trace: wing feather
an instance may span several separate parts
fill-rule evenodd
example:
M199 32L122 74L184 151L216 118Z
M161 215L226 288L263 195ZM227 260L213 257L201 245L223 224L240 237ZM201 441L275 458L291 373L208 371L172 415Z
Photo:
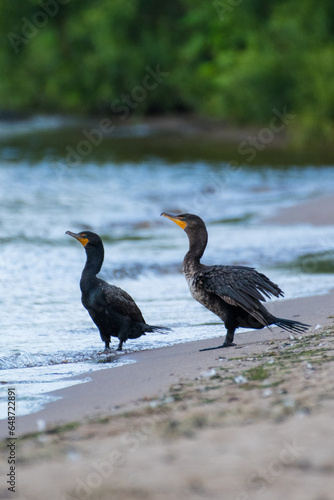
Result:
M139 308L131 296L126 292L120 288L109 284L101 279L99 290L99 301L106 306L111 308L119 314L129 317L136 322L145 323L145 321Z
M268 324L263 316L262 311L263 307L261 303L265 301L272 296L278 297L283 296L283 292L276 284L272 282L263 274L258 272L253 268L242 266L205 266L205 269L198 274L196 279L208 292L216 294L229 304L240 307L249 313L263 323Z

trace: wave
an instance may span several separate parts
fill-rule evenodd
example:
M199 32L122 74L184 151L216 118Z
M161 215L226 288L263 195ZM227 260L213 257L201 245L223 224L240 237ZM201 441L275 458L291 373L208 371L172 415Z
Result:
M14 353L10 355L0 356L0 370L4 370L22 368L28 368L75 363L87 362L100 363L110 362L119 358L122 354L114 352L103 353L95 350L90 353L75 352L73 353L63 352L59 352L51 354L39 353Z

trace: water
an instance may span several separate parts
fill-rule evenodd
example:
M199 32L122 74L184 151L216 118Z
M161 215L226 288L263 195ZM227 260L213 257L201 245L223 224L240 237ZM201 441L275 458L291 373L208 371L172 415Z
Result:
M79 280L85 260L84 248L77 242L64 234L66 230L90 229L101 235L105 245L105 262L100 276L125 289L135 299L148 323L165 325L173 329L168 335L151 334L125 344L126 352L155 348L196 339L203 339L221 335L225 330L217 318L191 298L180 270L183 257L188 245L185 233L169 220L160 217L161 211L198 213L207 221L210 241L203 262L251 265L264 272L284 290L286 298L325 293L333 286L334 228L330 226L275 226L262 224L261 217L275 212L278 208L334 191L334 166L231 166L225 161L171 159L162 154L137 156L135 145L133 161L129 160L129 151L138 137L150 138L148 130L130 129L120 142L110 138L84 158L82 163L67 165L64 161L69 143L75 148L80 138L73 129L73 123L55 118L49 121L41 118L26 124L13 124L0 127L0 237L1 249L0 272L1 279L0 298L0 383L2 387L1 419L6 417L6 386L15 387L18 395L18 416L36 411L51 398L46 392L88 380L87 372L131 361L120 355L105 355L98 332L80 302ZM321 262L319 269L305 264L310 255L315 262ZM156 147L159 137L153 135L150 139ZM112 339L112 346L117 347L117 339ZM127 153L122 160L122 147Z

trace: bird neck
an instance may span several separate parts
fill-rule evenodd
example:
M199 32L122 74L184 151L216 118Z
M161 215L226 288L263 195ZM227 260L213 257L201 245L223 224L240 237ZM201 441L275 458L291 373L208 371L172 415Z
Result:
M184 258L183 266L185 270L191 268L195 267L200 264L200 260L204 252L207 245L208 237L206 229L201 231L194 234L188 234L189 242L189 249L187 253Z
M100 271L103 263L104 257L104 251L103 247L87 247L86 250L86 256L87 254L86 263L82 275L85 276L96 276Z

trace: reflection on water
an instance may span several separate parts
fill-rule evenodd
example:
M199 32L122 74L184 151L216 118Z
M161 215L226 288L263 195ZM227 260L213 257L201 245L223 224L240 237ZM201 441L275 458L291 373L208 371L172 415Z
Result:
M268 274L285 292L287 298L324 292L332 287L332 267L327 265L334 245L334 229L330 226L272 226L261 223L261 218L274 212L278 208L334 190L334 169L330 167L232 167L225 161L205 159L180 161L184 151L178 157L175 142L168 160L162 155L144 155L145 145L151 144L147 151L159 150L159 137L139 133L137 128L131 136L107 140L78 165L65 165L66 146L81 135L56 120L49 131L40 132L40 121L31 129L0 129L0 230L1 255L0 264L1 285L0 290L0 382L20 385L20 396L26 401L23 412L35 411L42 400L37 395L69 383L66 377L106 366L100 353L103 348L98 332L80 302L79 280L85 260L84 249L65 236L65 230L90 229L100 234L105 244L105 262L100 276L127 290L135 299L148 323L165 325L173 329L167 335L151 334L125 344L126 351L153 348L190 340L222 335L223 327L212 314L191 299L184 279L180 272L182 261L188 245L185 233L159 216L162 211L197 213L207 221L210 241L203 262L251 265ZM318 274L311 273L302 265L304 257L315 253L320 256ZM114 362L123 363L122 357Z

